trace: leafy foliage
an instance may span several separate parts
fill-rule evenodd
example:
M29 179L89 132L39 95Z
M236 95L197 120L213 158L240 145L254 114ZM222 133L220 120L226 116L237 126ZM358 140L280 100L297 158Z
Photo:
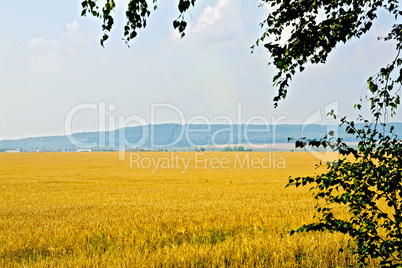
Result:
M402 267L402 141L393 134L393 127L386 124L388 115L394 116L400 103L401 71L402 58L399 57L401 47L398 39L396 59L367 80L367 92L371 113L374 117L371 121L365 120L360 116L357 120L365 123L364 127L359 129L353 121L348 121L345 117L341 118L341 125L346 125L346 132L360 140L356 149L348 145L340 138L335 137L333 132L319 140L313 140L301 139L296 142L296 146L302 148L306 146L319 147L329 146L339 152L340 158L335 161L326 163L327 172L316 176L306 177L290 178L287 186L313 185L310 189L318 201L316 207L318 214L316 222L302 226L295 231L317 231L328 230L332 232L341 232L350 236L348 247L358 258L360 266L365 266L369 258L380 258L380 264L389 267ZM345 206L350 215L349 219L337 216L335 205ZM356 104L355 109L362 110L362 104Z
M126 24L124 27L124 36L123 40L128 44L133 39L137 36L139 30L146 27L147 23L147 19L150 15L151 11L146 0L132 0L128 2L125 14L126 16ZM82 11L81 16L85 16L88 14L103 20L102 29L104 33L100 41L101 45L104 46L104 43L108 38L114 24L113 13L112 13L116 8L116 3L112 0L108 0L99 6L97 0L84 0L82 3ZM187 24L184 18L184 14L189 8L195 4L195 0L179 0L178 7L180 14L177 19L173 21L173 27L179 31L182 37L184 37ZM157 10L157 0L152 0L153 5L153 10Z
M295 231L321 231L340 232L351 236L348 244L349 250L357 256L360 266L366 266L369 258L380 258L383 266L397 267L402 266L402 143L393 133L393 127L388 128L388 115L394 116L400 101L400 90L402 78L400 51L402 47L402 25L395 23L387 35L378 39L396 41L396 58L367 81L366 99L369 101L372 120L365 120L361 115L357 120L365 123L364 127L358 129L353 121L348 121L345 116L341 118L341 125L346 125L347 133L356 137L359 142L356 149L348 145L331 132L320 140L309 140L305 138L296 141L296 147L330 147L340 155L339 159L326 164L327 172L315 176L290 178L288 186L303 186L309 184L317 202L316 209L318 213L315 222L301 227ZM329 54L339 42L346 42L354 37L358 38L370 30L380 8L388 10L394 17L396 22L402 13L399 9L399 1L392 0L384 1L354 1L350 0L330 1L301 0L289 1L266 0L262 3L269 5L272 11L261 25L266 28L263 35L257 41L257 45L264 42L272 57L272 63L278 71L273 80L278 89L278 93L274 100L276 107L279 100L286 98L289 81L298 72L302 72L307 64L325 63ZM349 212L349 218L342 218L335 212L343 205ZM362 104L356 104L355 109L362 110ZM286 35L286 30L290 30L290 35Z
M296 72L303 72L307 63L317 64L326 62L328 55L340 41L344 43L354 37L358 37L370 30L373 22L377 17L376 13L380 8L384 8L394 15L396 20L402 13L399 9L399 0L381 1L363 0L359 1L349 0L335 0L327 1L305 0L282 1L276 0L264 0L262 4L270 6L272 11L260 25L264 30L263 35L257 40L256 44L264 43L272 57L272 64L279 70L272 81L278 88L278 95L273 99L276 107L279 100L286 98L289 83ZM395 24L384 40L398 40L398 50L401 46L401 24ZM285 34L285 30L290 30L290 36Z
M339 232L350 235L349 249L358 256L360 264L364 265L369 257L382 259L381 264L397 267L402 265L402 149L401 141L389 135L385 136L368 125L362 129L353 129L353 122L346 122L343 117L343 123L349 124L349 132L366 137L359 142L358 149L354 149L339 140L334 144L342 157L336 161L327 163L327 172L316 176L306 177L290 178L288 186L293 185L297 187L301 185L312 184L310 190L314 192L314 197L324 202L317 202L316 209L319 214L318 221L301 227L295 231L319 231L326 230ZM348 219L337 217L333 204L345 205L351 215ZM298 147L304 147L307 143L301 142ZM316 145L312 140L309 144Z

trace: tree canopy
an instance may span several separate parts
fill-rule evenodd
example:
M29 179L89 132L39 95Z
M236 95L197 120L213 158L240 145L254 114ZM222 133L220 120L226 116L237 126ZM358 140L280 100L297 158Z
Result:
M354 37L358 38L370 30L379 10L384 9L389 11L397 20L402 13L399 9L399 1L395 0L384 1L354 0L343 0L321 1L309 0L283 1L267 0L263 3L269 5L274 9L260 25L267 28L257 43L263 42L269 39L264 45L272 55L272 62L279 71L273 81L279 91L274 100L276 102L286 97L288 85L293 75L298 71L302 72L307 63L325 63L331 51L341 42L345 43ZM396 48L399 53L402 45L401 24L395 24L387 35L379 38L397 41ZM290 37L284 36L284 31L287 27L291 29Z
M139 30L146 27L147 23L147 19L150 15L152 10L157 10L157 0L152 0L153 7L149 7L147 0L136 0L134 1L129 1L127 7L125 14L126 16L126 24L124 27L124 36L123 40L127 43L129 42L137 36ZM99 5L97 0L84 0L82 3L82 16L89 14L102 20L102 29L104 33L100 41L101 45L104 46L104 42L108 39L109 33L112 29L114 24L114 20L112 12L116 8L116 4L114 0L108 0ZM190 7L195 5L196 0L179 0L178 7L179 15L177 19L173 21L173 27L181 33L181 37L184 37L187 23L183 17Z

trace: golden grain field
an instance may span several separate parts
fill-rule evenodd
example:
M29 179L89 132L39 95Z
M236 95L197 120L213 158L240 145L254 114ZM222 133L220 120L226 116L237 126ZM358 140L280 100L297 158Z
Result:
M0 154L0 266L7 267L198 267L344 267L353 263L353 259L345 253L339 253L337 249L342 236L338 234L315 233L288 235L291 229L312 220L315 202L307 189L285 188L288 176L299 176L314 174L317 159L305 152L252 152L248 153L226 152L152 152L126 153L124 161L119 159L118 153L105 152L93 153L34 153Z

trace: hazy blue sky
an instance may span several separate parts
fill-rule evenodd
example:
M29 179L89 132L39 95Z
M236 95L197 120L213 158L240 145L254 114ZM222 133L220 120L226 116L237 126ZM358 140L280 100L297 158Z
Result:
M107 112L106 119L136 115L150 122L151 104L172 104L183 112L186 122L195 115L201 115L216 123L226 123L215 116L227 115L236 123L238 112L238 103L241 102L242 123L257 115L265 117L269 123L274 123L272 117L281 118L280 123L302 123L313 113L338 100L340 114L353 115L352 105L358 101L368 75L373 74L394 57L394 45L377 42L376 38L386 33L393 21L382 16L369 34L360 39L338 47L330 57L326 65L312 66L293 80L287 99L281 102L278 109L273 109L272 99L277 91L270 85L275 70L267 66L269 56L263 47L257 48L254 54L250 54L250 47L262 32L259 26L267 11L258 7L258 2L249 0L220 0L200 1L187 17L189 24L186 37L181 41L173 30L172 21L178 16L177 1L169 0L159 1L159 9L150 16L148 26L128 48L121 39L124 20L123 10L127 1L117 1L116 22L115 28L104 49L98 44L101 36L100 21L88 17L80 18L80 1L64 0L45 0L1 1L0 18L0 139L18 138L31 136L64 134L66 116L71 108L82 103L99 103L114 104L117 109ZM72 127L74 131L96 131L98 124L97 111L87 109L74 114ZM156 122L178 122L178 115L171 108L157 108L155 112ZM114 128L113 124L106 124L106 128Z

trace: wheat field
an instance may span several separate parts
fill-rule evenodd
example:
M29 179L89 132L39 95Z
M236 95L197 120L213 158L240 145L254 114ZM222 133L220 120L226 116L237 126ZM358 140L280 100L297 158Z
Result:
M119 154L114 152L102 152L82 153L32 153L0 154L0 264L4 267L249 267L345 267L355 262L347 253L338 253L339 241L346 238L339 234L323 233L298 233L290 236L289 231L313 219L315 201L307 188L285 188L289 175L296 176L310 175L320 171L315 169L318 160L306 152L127 152L124 160L119 160Z

